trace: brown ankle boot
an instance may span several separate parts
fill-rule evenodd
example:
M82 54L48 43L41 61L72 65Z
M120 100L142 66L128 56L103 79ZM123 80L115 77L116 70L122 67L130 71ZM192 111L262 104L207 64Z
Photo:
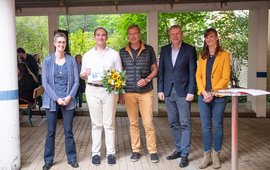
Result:
M210 165L212 160L211 155L211 150L210 150L206 152L204 152L204 156L202 161L201 162L199 166L200 169L203 169L209 166Z
M213 168L215 169L219 169L221 167L220 158L219 159L220 152L213 151Z

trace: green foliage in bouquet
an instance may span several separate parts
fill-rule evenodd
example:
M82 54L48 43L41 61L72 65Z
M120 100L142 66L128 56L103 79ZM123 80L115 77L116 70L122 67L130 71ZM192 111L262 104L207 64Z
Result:
M109 93L115 92L113 93L118 94L120 93L125 94L125 90L124 89L126 86L126 81L127 77L126 75L126 71L119 72L119 71L113 69L105 71L102 77L102 81L103 85Z

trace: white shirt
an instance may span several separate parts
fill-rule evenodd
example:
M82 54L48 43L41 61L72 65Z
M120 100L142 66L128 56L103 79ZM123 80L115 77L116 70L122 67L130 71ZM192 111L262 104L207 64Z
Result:
M176 48L172 45L171 44L172 51L171 49L172 59L172 63L174 67L179 51L180 51L181 43L178 48L177 46Z
M112 49L113 48L106 47L102 53L98 53L98 52L95 47L94 47L84 54L83 58L82 59L82 63L81 74L85 69L89 68L91 69L91 73L88 77L88 78L87 82L90 83L101 84L102 77L105 71L112 69L112 68L119 71L122 71L122 65L120 57L118 52Z

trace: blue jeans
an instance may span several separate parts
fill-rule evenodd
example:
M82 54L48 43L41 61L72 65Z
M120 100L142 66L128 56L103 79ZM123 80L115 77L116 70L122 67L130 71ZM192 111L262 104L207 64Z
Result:
M191 143L191 126L190 111L191 103L187 101L186 102L186 97L179 97L176 93L176 92L175 88L172 88L172 90L169 96L165 98L166 107L167 109L168 119L172 135L173 135L175 145L178 152L181 152L181 156L188 156L189 154Z
M45 109L47 121L47 134L45 143L44 158L45 163L53 163L54 158L55 154L55 134L57 121L57 117L58 109L61 109L63 117L63 121L65 138L65 146L68 162L72 162L76 160L76 150L75 143L72 130L73 126L73 123L74 109L70 110L66 110L66 106L58 106L57 104L57 111L53 112L49 111L49 109Z
M224 97L219 98L215 98L209 103L205 103L202 96L198 96L198 101L200 113L202 130L203 141L204 149L205 152L211 150L212 142L212 121L213 119L214 127L214 149L217 153L221 150L221 147L223 139L223 123L224 113L226 105L226 98Z

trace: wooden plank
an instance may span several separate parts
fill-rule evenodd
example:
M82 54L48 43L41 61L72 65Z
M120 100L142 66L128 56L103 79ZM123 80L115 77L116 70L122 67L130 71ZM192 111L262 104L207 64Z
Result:
M80 167L75 170L84 170L91 169L101 170L105 169L112 170L145 170L156 169L161 170L165 169L172 170L181 169L179 166L180 159L169 161L165 158L175 150L174 144L166 117L155 117L154 122L156 129L158 152L160 159L160 163L152 163L147 150L144 129L140 119L140 124L142 143L142 156L140 160L136 162L131 162L130 159L131 152L129 128L129 122L128 117L116 117L116 152L117 164L112 166L107 164L105 149L104 137L103 136L101 149L102 155L102 161L100 166L91 165L91 148L92 144L91 133L91 124L89 116L76 116L74 119L74 137L76 141L76 145L78 156L78 160ZM256 118L239 118L239 170L257 169L260 170L270 169L270 147L269 143L270 139L270 133L269 128L270 120L266 118L254 119ZM46 118L34 117L33 120L38 127L30 127L23 124L20 129L21 143L21 169L42 169L43 163L44 145L46 133ZM199 117L192 117L192 142L191 151L189 157L190 161L190 165L184 169L190 170L197 169L203 157L202 146L201 125ZM56 158L52 170L61 169L73 169L67 163L65 151L63 128L63 124L62 120L58 120L56 134ZM221 155L222 166L220 170L226 170L231 168L231 118L224 118L224 137ZM212 165L205 170L213 170Z

